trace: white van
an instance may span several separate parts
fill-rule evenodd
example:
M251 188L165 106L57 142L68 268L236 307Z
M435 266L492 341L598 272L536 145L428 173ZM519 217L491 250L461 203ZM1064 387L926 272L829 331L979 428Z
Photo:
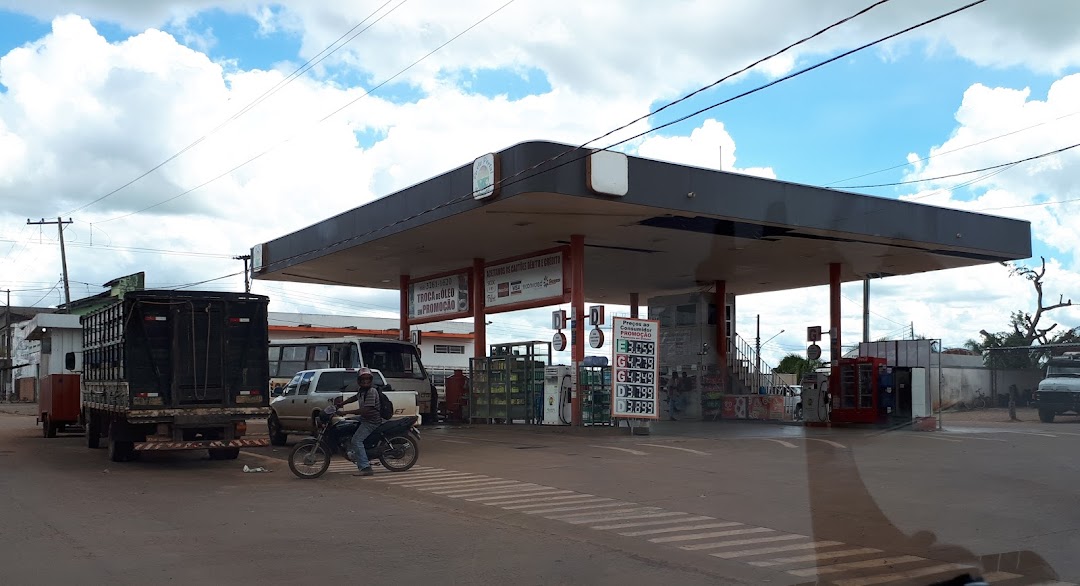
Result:
M418 396L420 413L426 424L434 420L437 408L432 408L434 387L421 361L419 349L410 342L384 338L349 336L337 338L311 338L271 340L269 346L270 392L271 397L279 396L297 372L308 370L342 368L356 369L362 367L380 371L395 391L415 391Z

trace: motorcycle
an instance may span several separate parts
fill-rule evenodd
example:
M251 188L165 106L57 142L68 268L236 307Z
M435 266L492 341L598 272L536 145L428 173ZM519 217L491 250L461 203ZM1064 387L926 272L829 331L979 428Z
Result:
M351 449L351 438L360 424L359 420L342 418L336 414L339 407L332 404L321 411L316 419L315 436L299 441L290 453L288 461L290 470L298 477L304 479L314 479L323 475L329 467L332 456L339 453L355 464L356 458ZM417 462L419 454L419 430L414 428L418 418L411 416L384 422L363 441L370 462L378 460L385 469L395 472L406 472Z

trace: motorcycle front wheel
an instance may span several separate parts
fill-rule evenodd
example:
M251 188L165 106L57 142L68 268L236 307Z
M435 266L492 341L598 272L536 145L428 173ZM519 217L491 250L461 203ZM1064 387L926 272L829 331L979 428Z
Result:
M378 458L384 469L394 472L404 472L414 466L418 459L419 453L419 445L410 434L389 438L385 441L389 444Z
M322 442L312 439L308 439L297 444L290 453L288 460L289 467L293 474L302 479L314 479L323 475L329 468L331 457L330 452Z

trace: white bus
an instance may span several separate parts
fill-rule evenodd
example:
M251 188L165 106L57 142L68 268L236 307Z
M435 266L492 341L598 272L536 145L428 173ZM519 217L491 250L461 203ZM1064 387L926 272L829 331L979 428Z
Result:
M437 407L432 409L434 387L421 361L419 349L413 343L386 338L349 336L338 338L307 338L270 340L269 351L270 393L272 397L278 396L298 371L331 368L356 368L365 367L379 370L393 390L416 392L420 402L420 411L425 423L434 422Z

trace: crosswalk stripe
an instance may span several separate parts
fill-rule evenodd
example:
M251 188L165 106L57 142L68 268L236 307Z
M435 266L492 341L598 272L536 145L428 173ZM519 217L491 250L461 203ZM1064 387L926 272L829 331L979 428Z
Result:
M620 519L620 520L652 518L679 516L686 515L684 512L651 512L653 513L648 513L624 515L619 515L605 518L612 520ZM598 522L596 519L586 519L582 520L565 520L563 521L575 525Z
M778 558L767 561L758 561L750 562L751 565L762 567L767 567L797 563L812 562L817 562L837 558L881 553L881 550L870 548L857 548L852 549L828 552L819 552L812 554L792 557Z
M820 541L816 542L754 549L729 552L722 552L710 554L711 556L726 559L730 559L790 551L815 548L820 547L829 547L843 544L841 542L829 541Z
M954 571L966 569L970 569L970 565L955 563L950 563L916 569L909 571L873 576L833 581L836 586L868 586L901 580L906 580Z
M425 491L429 491L433 494L444 495L448 495L461 494L480 491L501 490L526 484L516 481L512 481L502 480L500 481L490 481L463 486L424 487L418 490Z
M796 576L806 577L844 572L849 570L856 569L887 567L892 570L891 566L917 562L926 561L926 559L918 556L900 556L898 557L885 557L868 560L835 564L823 567L817 567L805 569L791 570L786 573Z
M492 477L475 477L466 479L458 479L451 481L441 481L433 483L415 484L401 484L407 488L413 488L419 490L430 490L455 487L464 487L469 485L482 484L506 480ZM507 482L518 482L516 481L505 481Z
M453 490L442 491L433 493L456 497L478 496L488 494L502 494L515 491L519 489L536 488L536 485L525 483L519 483L512 485L478 486L467 489L460 488Z
M481 496L473 498L464 498L469 502L478 502L488 505L495 505L502 504L506 502L526 502L530 500L522 497L535 497L553 495L565 495L573 492L568 490L554 490L547 487L538 486L527 490L517 490L510 494L491 496ZM463 495L455 495L451 498L462 498ZM504 499L522 499L515 501L508 501Z
M660 525L674 523L693 522L700 521L713 520L713 518L705 516L696 516L694 517L662 520L644 521L625 523L621 523L610 525L600 525L591 527L591 529L598 530L610 530L636 527Z
M573 499L557 502L544 502L528 504L522 504L511 506L502 506L506 503L500 503L501 507L507 510L522 510L536 508L551 507L554 505L583 505L603 502L608 501L612 501L613 499L601 497L577 497Z
M402 486L423 485L424 483L439 482L446 482L454 480L459 480L471 478L481 478L482 476L469 473L454 473L456 474L446 475L438 478L430 479L403 478L399 480L389 480L388 483L402 485Z
M408 488L462 481L490 479L488 476L471 474L459 474L438 479L416 480L404 480L399 483L394 483Z
M605 513L614 514L626 514L650 511L657 511L661 509L658 507L642 507L633 503L620 503L621 506L632 507L613 511L608 511ZM598 513L572 513L572 514L552 516L553 519L559 519L580 517L587 516L596 516Z
M602 499L609 502L602 504L584 504L577 506L570 506L524 511L523 512L530 515L540 515L563 512L574 511L583 511L593 509L597 509L615 507L625 507L628 503L620 501L614 501L611 499Z
M734 529L724 531L714 532L699 533L684 535L678 535L652 538L648 540L653 543L670 543L714 538L756 533L775 532L771 529L762 527L752 527L748 528Z
M448 474L453 474L454 472L438 469L434 469L436 470L414 473L410 472L403 475L406 477L413 480L430 478L442 476ZM381 481L390 480L388 479L381 479Z
M494 503L500 505L516 505L503 507L507 509L530 508L538 506L549 506L555 504L571 504L578 499L597 498L592 494L576 493L568 495L520 499Z
M709 529L737 526L742 524L735 522L719 522L717 523L709 523L705 524L655 528L651 529L628 532L621 532L619 535L630 537L634 537L654 534Z
M516 480L509 480L501 478L476 478L471 480L463 480L459 482L447 482L442 485L430 485L419 487L408 487L423 491L436 490L457 490L464 491L498 485L522 485Z
M680 549L691 551L697 551L709 549L719 549L723 548L764 543L769 543L802 539L806 539L805 536L794 534L786 534L766 537L752 538L688 545L681 546Z
M475 498L466 498L465 500L469 502L481 502L509 498L513 497L515 498L519 497L534 496L542 494L557 494L558 492L567 493L572 491L554 491L550 487L546 487L537 485L532 487L517 487L504 491L508 494L483 496L478 496ZM460 498L469 495L457 495L453 498Z

